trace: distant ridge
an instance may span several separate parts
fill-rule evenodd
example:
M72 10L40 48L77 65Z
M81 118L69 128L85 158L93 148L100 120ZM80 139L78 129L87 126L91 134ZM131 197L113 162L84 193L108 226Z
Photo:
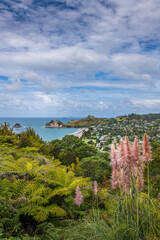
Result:
M118 116L117 118L124 119L133 120L137 120L135 119L139 120L143 120L152 121L159 119L160 119L160 113L156 113L142 114L137 114L133 113L131 114L122 116Z
M98 124L102 125L107 123L107 118L97 118L93 116L89 115L87 117L79 120L72 120L65 124L65 127L89 127L94 125L98 125Z
M160 113L155 114L153 113L145 114L139 115L141 114L136 114L132 113L132 114L120 116L113 118L98 118L91 115L89 115L86 117L79 120L72 120L65 124L58 120L53 121L52 119L49 123L44 124L46 128L75 128L90 127L98 125L103 125L115 122L115 123L123 120L130 121L135 121L140 120L145 121L145 120L149 122L152 121L159 119L160 119Z

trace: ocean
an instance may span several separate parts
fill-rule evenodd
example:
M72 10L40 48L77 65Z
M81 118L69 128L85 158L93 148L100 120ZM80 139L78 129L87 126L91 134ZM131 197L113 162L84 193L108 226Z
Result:
M78 131L78 128L46 128L44 127L46 123L50 122L52 120L58 120L64 122L62 123L66 123L70 121L71 120L76 120L81 118L78 118L36 118L23 118L9 117L11 118L0 117L0 124L4 124L4 122L8 123L12 127L14 124L19 123L22 127L23 128L18 128L13 130L17 133L20 133L21 131L25 131L27 127L29 127L33 128L38 135L45 141L50 141L56 139L60 139L66 135L68 135L74 133Z

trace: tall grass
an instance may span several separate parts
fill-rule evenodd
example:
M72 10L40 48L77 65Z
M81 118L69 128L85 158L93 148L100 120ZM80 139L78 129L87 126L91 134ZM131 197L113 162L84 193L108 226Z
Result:
M101 202L100 195L100 189L95 181L93 190L95 195L95 206L90 213L78 221L73 221L65 227L56 227L51 223L42 224L38 227L41 234L41 240L116 240L160 240L160 212L160 203L154 199L151 198L150 193L149 167L149 163L151 160L151 151L148 140L145 134L143 142L143 153L140 152L140 148L138 144L138 140L136 138L133 147L126 136L126 143L121 142L118 151L112 145L111 158L111 164L113 169L112 176L112 188L117 190L110 195L110 201L109 205L110 209L109 214L107 211L100 207L99 202ZM148 192L147 194L142 192L143 186L143 171L145 161L147 164L147 174ZM75 201L79 207L83 202ZM76 195L76 199L80 200L79 195ZM78 189L79 193L80 189Z
M145 206L142 206L145 200L141 202L140 208L139 219L139 229L137 229L136 220L136 214L129 207L129 221L127 225L126 220L126 215L124 211L125 207L123 209L123 202L119 203L119 208L122 207L119 211L115 211L115 215L113 219L109 219L107 220L102 217L104 215L97 209L93 209L91 213L86 217L74 223L70 224L64 228L57 228L51 223L44 225L43 223L43 235L41 235L41 240L147 240L145 239L152 240L158 240L159 238L157 231L155 231L155 226L148 222L148 214L146 210ZM150 225L150 231L148 231L148 225ZM118 215L118 221L117 218L117 213ZM133 204L134 207L134 201Z
M119 197L119 208L117 208L117 217L114 219L118 219L119 223L123 221L126 225L126 231L132 233L130 237L125 236L125 239L145 239L146 236L152 235L153 239L159 239L160 235L159 232L159 228L157 222L159 222L158 215L155 210L159 211L159 207L155 206L155 201L152 200L150 196L150 190L149 167L149 162L152 161L151 154L151 149L146 133L143 139L143 152L141 155L139 143L136 138L132 147L127 137L125 137L125 142L121 141L118 149L116 150L114 146L112 146L111 153L112 177L112 188L119 188L119 195L116 196ZM143 171L145 162L147 165L147 175L148 193L146 194L142 193L143 185ZM116 236L120 239L120 236Z

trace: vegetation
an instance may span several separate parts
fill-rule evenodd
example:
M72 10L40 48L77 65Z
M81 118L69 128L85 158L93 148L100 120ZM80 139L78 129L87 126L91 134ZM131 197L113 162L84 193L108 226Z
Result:
M151 143L156 142L160 143L160 114L149 114L145 115L131 114L132 115L118 117L116 118L108 119L106 124L104 125L96 125L96 124L90 128L89 127L89 131L85 132L82 137L83 141L89 144L89 145L96 146L101 152L106 151L110 149L112 143L118 143L123 137L127 136L133 141L135 137L142 141L142 140L144 133L147 133L150 139Z
M88 117L78 120L73 120L63 125L66 127L89 127L101 125L108 125L119 122L126 120L124 121L133 121L131 120L140 121L145 121L149 122L157 120L160 120L160 114L143 114L145 115L133 114L133 113L127 116L120 116L116 118L106 119L108 118L97 118L93 116L89 115Z
M65 123L65 127L89 127L95 125L102 124L100 125L105 124L107 123L107 119L103 118L97 118L93 116L89 115L89 116L80 120L72 120L66 124Z
M100 152L95 148L94 144L90 145L84 141L74 136L66 136L61 140L54 140L50 142L45 142L30 128L19 134L15 134L6 123L0 126L0 233L0 239L4 240L8 239L13 240L50 240L54 239L59 240L75 240L79 239L98 240L110 239L115 240L140 240L138 239L158 240L160 236L160 202L158 201L159 193L159 168L160 144L154 140L152 143L152 157L153 161L147 163L147 170L144 171L144 187L143 191L137 191L134 187L136 180L136 175L124 191L117 185L116 189L111 188L111 179L113 182L113 176L112 169L110 165L110 147L104 152ZM114 142L116 147L115 152L117 151L118 143L113 136L109 144ZM97 143L102 141L93 135L92 141ZM89 132L94 131L94 126Z
M116 117L119 118L121 121L121 119L136 120L143 120L143 121L145 120L150 122L155 120L160 119L160 114L156 113L158 114L150 114L152 113L148 114L144 114L142 115L131 113L133 114L129 114L127 117L126 115L124 116Z
M50 122L45 124L46 129L47 128L51 128L53 127L56 128L54 127L60 128L61 127L65 127L63 123L61 121L57 120L53 121L52 119Z
M93 116L89 115L88 117L78 120L72 120L65 124L58 120L53 121L52 119L49 123L47 123L46 122L45 127L56 127L71 128L88 127L95 125L102 124L106 124L107 120L108 119L102 118L97 118Z
M94 156L83 158L80 162L80 164L83 178L84 177L90 177L92 181L96 181L100 183L102 183L107 180L108 176L110 176L111 169L110 164L109 156L106 154L100 153Z
M71 136L66 136L61 139L63 140L57 140L59 139L53 140L51 141L49 147L49 154L54 156L54 158L59 159L61 160L62 164L67 165L67 166L73 163L76 163L76 160L77 156L80 160L81 159L85 157L89 157L95 154L96 154L97 150L92 146L87 145L78 138L76 136L70 135Z

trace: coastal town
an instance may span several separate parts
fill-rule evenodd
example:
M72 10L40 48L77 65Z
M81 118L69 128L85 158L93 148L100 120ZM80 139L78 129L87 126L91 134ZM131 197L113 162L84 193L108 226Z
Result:
M55 121L51 120L50 122L45 124L45 128L78 128L78 130L70 135L78 136L77 137L82 139L82 141L97 148L98 151L103 152L110 150L112 144L116 144L118 146L120 140L125 138L123 137L128 136L132 142L136 138L138 138L140 143L141 143L144 133L148 133L147 134L152 142L160 142L160 114L147 114L145 115L131 114L127 116L121 116L114 118L106 119L108 118L98 118L89 115L88 117L77 120L72 120L65 124L60 121L56 120Z
M148 133L147 134L152 142L157 141L155 142L160 142L160 119L158 115L157 117L159 118L152 121L148 120L136 119L130 119L126 117L121 119L119 118L115 118L111 120L108 121L108 124L102 125L93 126L88 129L88 131L83 133L82 138L85 143L95 146L96 148L102 152L105 151L109 150L112 144L117 144L118 146L119 141L125 137L125 136L129 136L129 137L132 142L136 136L139 140L141 143L144 133Z

